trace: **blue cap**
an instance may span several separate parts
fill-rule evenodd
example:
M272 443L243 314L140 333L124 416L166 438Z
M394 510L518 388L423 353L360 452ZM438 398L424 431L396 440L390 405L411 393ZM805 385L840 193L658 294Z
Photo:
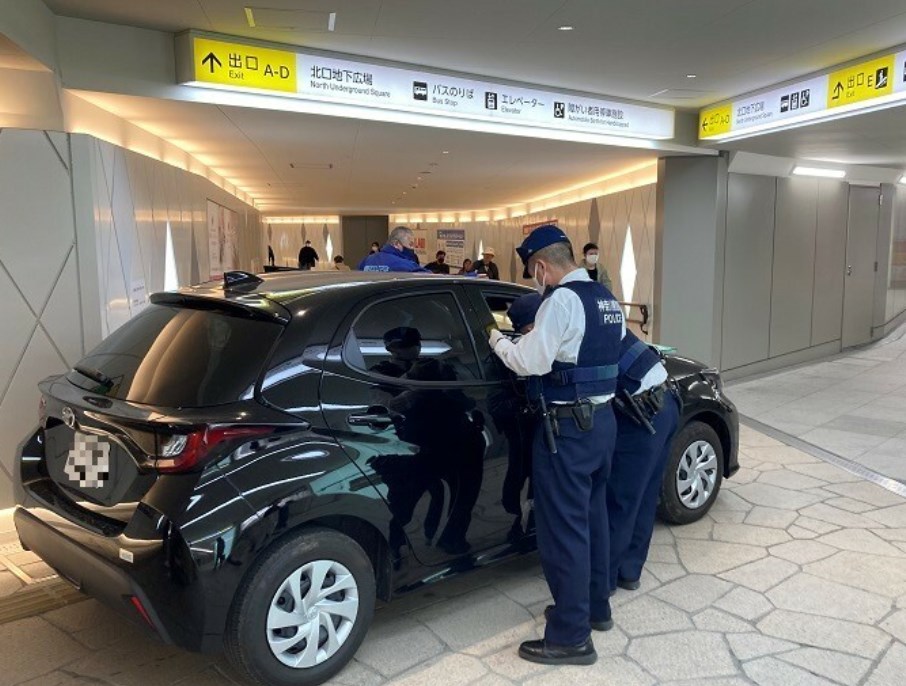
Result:
M530 258L539 251L551 245L558 243L570 243L569 239L565 233L558 227L552 224L547 224L539 227L533 230L516 250L524 265L524 269L523 278L530 278L531 276L528 271L528 263Z
M527 325L532 324L540 307L543 300L542 296L537 293L530 293L520 297L513 302L508 310L507 315L517 332Z

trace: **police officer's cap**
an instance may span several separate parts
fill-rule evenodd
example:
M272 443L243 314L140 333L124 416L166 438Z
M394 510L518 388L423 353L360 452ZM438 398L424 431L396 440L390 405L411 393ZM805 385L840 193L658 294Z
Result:
M542 296L537 293L529 293L515 300L511 305L507 313L508 317L512 323L516 331L520 331L524 327L534 322L538 310L542 302Z
M528 263L530 258L539 251L551 245L558 243L569 243L569 238L560 228L553 224L547 224L539 227L533 230L516 250L524 265L523 278L532 278L528 271Z

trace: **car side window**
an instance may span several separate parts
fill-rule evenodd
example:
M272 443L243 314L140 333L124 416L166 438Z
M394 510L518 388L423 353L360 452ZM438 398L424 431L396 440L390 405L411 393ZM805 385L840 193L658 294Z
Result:
M448 292L400 297L375 303L367 307L356 319L344 345L344 359L349 366L375 375L421 381L473 381L480 378L479 367L471 339L454 296Z
M517 299L518 295L510 293L499 293L483 291L480 296L487 308L477 306L479 317L483 325L488 326L492 325L508 336L515 337L516 333L512 323L507 314L512 303ZM476 341L486 380L500 381L514 378L513 374L492 351L485 335Z

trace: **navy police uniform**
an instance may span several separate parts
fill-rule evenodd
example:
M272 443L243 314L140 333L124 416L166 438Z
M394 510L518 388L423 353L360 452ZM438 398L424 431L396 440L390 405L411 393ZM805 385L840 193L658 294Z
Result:
M545 576L555 603L548 611L544 642L527 642L520 649L520 655L530 660L553 663L591 664L596 656L590 640L590 627L609 628L611 611L609 601L609 530L607 520L607 483L615 441L616 422L610 401L616 389L621 337L625 329L621 309L608 290L589 279L586 271L579 268L562 278L560 284L546 294L534 329L515 344L492 331L491 343L496 353L513 370L526 376L526 369L542 370L529 373L530 397L540 405L542 397L555 426L552 446L543 418L534 432L532 456L534 507L538 548ZM560 229L551 225L536 228L517 251L526 265L533 254L554 243L569 241ZM545 307L560 308L559 316L566 317L563 330L553 331ZM569 334L582 329L581 342ZM564 288L579 298L557 294Z
M638 420L620 410L616 412L617 436L611 473L607 488L607 505L610 534L610 591L620 586L632 590L636 588L647 557L653 530L660 489L672 439L677 427L680 411L679 400L673 390L664 383L667 377L660 355L628 330L621 344L617 390L617 406L623 406L624 392L643 402L637 404L655 430L654 435ZM645 409L659 405L661 409L652 413ZM654 402L645 402L652 393Z

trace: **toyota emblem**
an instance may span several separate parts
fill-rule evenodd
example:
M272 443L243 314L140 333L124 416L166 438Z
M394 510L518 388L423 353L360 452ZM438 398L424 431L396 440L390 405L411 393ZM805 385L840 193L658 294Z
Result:
M74 411L69 407L64 407L62 411L62 418L67 427L71 428L75 428L76 423L76 419Z

